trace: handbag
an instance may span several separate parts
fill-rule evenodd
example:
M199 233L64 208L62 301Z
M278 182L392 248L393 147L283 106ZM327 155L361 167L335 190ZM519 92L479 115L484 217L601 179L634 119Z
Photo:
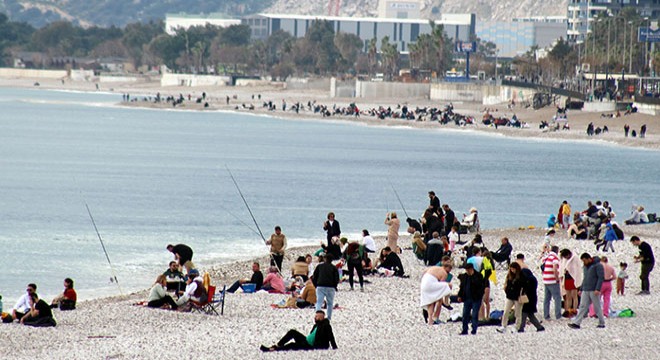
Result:
M519 295L518 302L521 304L525 304L529 302L529 299L527 295L521 292L520 297Z

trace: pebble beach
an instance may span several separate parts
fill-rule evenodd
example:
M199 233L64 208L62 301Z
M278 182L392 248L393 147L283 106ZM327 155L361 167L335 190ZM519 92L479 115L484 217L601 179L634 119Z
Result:
M322 350L300 353L261 353L258 345L274 343L292 327L306 334L312 327L313 309L274 309L270 307L287 296L263 293L227 295L224 315L220 316L152 309L133 304L147 298L147 290L121 297L106 298L80 302L77 310L67 312L53 311L59 325L54 328L32 328L15 323L0 325L4 345L0 349L0 359L172 359L263 358L411 359L463 358L483 354L491 359L576 359L586 357L604 359L654 359L660 316L655 308L660 281L656 271L651 273L651 296L636 296L640 286L638 264L633 263L633 256L639 252L627 239L634 234L656 247L660 224L623 226L627 240L615 242L616 253L607 253L611 264L629 262L626 296L613 295L612 308L618 310L630 308L637 314L634 318L607 318L605 329L596 329L597 319L585 319L580 330L568 329L568 319L544 321L546 332L536 333L531 326L522 334L499 334L494 326L480 327L476 336L459 336L460 323L447 323L431 326L424 323L419 302L419 285L424 266L410 250L404 250L401 258L409 278L383 278L370 275L364 292L350 290L347 282L341 282L335 300L341 307L333 313L332 325L338 346L338 350ZM524 253L530 268L540 280L538 257L545 229L502 229L482 231L484 245L496 251L501 237L508 236L514 248L513 254ZM213 284L222 286L249 275L251 260L208 268ZM594 255L605 255L595 251L592 241L570 240L563 231L559 231L553 243L579 254L586 251ZM498 284L491 287L492 310L504 308L504 292L501 288L505 272L497 271ZM283 273L288 273L290 264L296 256L312 252L316 247L291 249L284 263ZM446 321L451 313L461 311L462 305L454 303L454 310L443 309L439 319ZM401 236L399 243L404 249L410 246L408 234ZM539 285L539 308L542 308L543 288ZM256 259L264 267L268 262L266 257ZM376 238L377 244L384 247L384 238ZM459 291L455 276L453 285L454 293ZM464 270L453 269L454 276Z

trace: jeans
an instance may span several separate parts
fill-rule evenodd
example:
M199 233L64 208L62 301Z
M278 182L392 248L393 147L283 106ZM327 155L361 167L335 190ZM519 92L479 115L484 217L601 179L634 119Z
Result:
M599 320L599 325L605 326L604 318L600 302L600 295L596 296L595 291L583 291L581 297L579 310L577 315L573 321L574 324L579 325L588 312L590 306L593 302L594 309L596 313Z
M239 287L241 287L240 281L235 281L226 291L229 293L233 293L238 290Z
M295 330L291 329L285 335L277 344L277 350L283 350L281 351L292 350L309 350L313 348L307 341L306 336L299 332ZM295 342L289 343L292 339Z
M462 334L467 334L468 330L468 324L471 320L472 328L472 334L476 334L478 326L478 322L479 310L482 303L482 299L475 300L469 299L465 299L463 304L462 325Z
M606 252L608 251L608 247L612 252L615 252L613 245L613 241L606 241L603 251Z
M646 263L642 263L641 266L641 273L640 275L642 291L650 291L649 276L654 267L653 263L648 264Z
M551 300L554 300L555 310L555 319L561 319L561 293L560 286L557 282L557 284L546 284L544 287L544 307L543 305L545 319L550 319L550 304Z
M319 286L316 289L317 300L315 308L317 311L321 310L324 298L327 303L327 319L331 320L334 303L334 299L336 290L332 287Z

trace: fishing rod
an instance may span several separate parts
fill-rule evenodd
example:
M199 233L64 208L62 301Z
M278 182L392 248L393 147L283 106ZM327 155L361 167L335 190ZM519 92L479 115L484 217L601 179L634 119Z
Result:
M390 182L390 185L398 200L403 210L405 215L406 215L406 218L410 218L409 217L405 208L396 190L392 184Z
M267 246L267 241L264 236L252 212L250 207L245 198L238 184L228 166L225 166L233 182L239 193L258 231L258 234ZM273 262L281 275L281 270L274 258L273 254L269 252L272 264Z
M114 280L118 287L120 292L120 295L123 296L123 292L118 280L113 266L110 259L106 248L103 241L96 224L87 202L86 202L83 197L83 201L85 206L94 228L98 238L100 242L106 258L110 266L112 274L111 280L115 279Z
M219 204L221 208L227 212L227 213L233 217L242 224L254 233L259 236L261 236L261 234L255 230L248 224L246 223L236 215L234 214L225 207L220 204Z

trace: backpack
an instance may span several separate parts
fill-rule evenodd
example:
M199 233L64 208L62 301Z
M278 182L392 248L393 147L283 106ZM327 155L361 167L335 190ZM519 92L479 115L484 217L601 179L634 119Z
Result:
M629 308L623 310L621 310L618 315L618 317L634 317L636 316L634 311Z
M624 238L624 234L622 230L618 225L614 224L613 224L612 228L616 234L617 240L623 240Z

